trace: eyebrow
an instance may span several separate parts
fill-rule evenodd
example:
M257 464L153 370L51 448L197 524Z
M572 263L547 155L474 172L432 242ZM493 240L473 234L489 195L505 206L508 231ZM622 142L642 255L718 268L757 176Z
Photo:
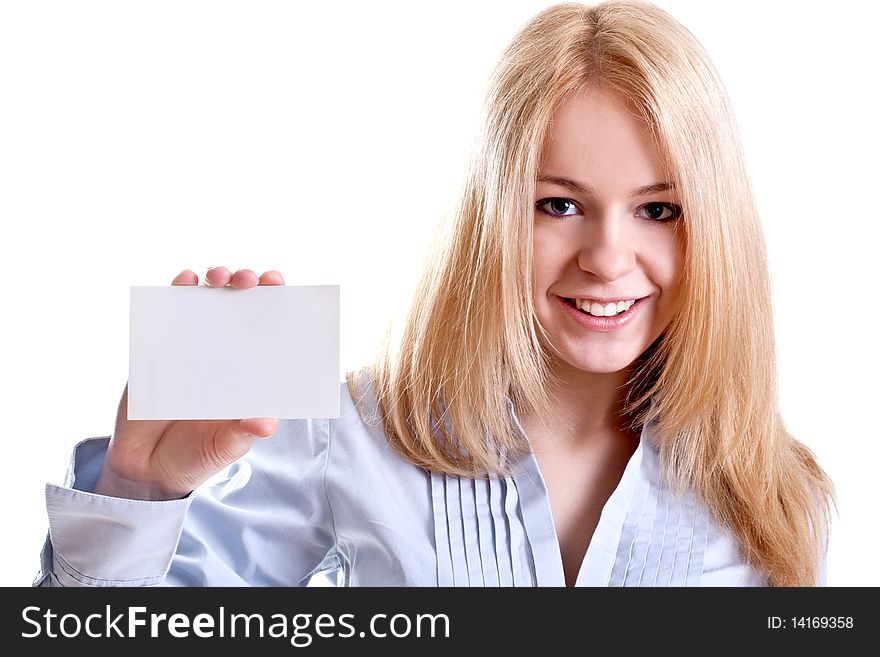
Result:
M538 182L547 182L566 187L585 195L595 196L595 190L590 185L559 176L539 175ZM674 183L664 181L643 186L636 188L631 191L631 197L635 197L646 196L667 191L674 191L675 187Z

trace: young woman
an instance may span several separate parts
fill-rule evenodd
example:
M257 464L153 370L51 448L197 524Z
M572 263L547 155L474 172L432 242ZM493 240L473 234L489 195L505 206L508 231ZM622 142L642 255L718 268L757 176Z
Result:
M834 489L809 450L786 433L777 404L772 318L768 312L769 288L761 230L732 115L721 83L700 43L674 19L651 4L613 1L594 6L561 3L536 15L502 54L487 97L484 125L453 220L428 259L403 330L387 342L375 364L349 375L338 419L151 422L126 420L127 388L122 395L113 436L79 443L66 487L47 486L50 537L45 546L38 585L305 585L316 573L334 571L343 585L442 585L783 586L820 584ZM207 271L206 284L238 288L285 283L280 273L219 268ZM198 276L187 269L172 284L197 285ZM204 483L232 463L223 482Z

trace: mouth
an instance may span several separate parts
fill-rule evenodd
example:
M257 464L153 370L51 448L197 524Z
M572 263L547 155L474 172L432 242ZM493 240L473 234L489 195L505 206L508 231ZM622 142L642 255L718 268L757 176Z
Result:
M612 300L596 300L576 298L556 297L567 312L579 325L590 330L609 331L618 329L630 322L638 313L649 297Z
M603 302L577 298L561 298L571 306L584 313L594 317L614 317L623 314L629 310L640 299L627 299Z

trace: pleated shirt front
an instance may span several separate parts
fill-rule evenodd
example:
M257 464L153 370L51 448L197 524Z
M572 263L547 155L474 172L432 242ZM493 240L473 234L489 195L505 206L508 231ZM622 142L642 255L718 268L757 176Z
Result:
M330 575L338 585L360 586L564 586L563 567L547 491L534 454L527 453L516 462L511 476L474 479L427 472L404 461L389 445L378 422L364 422L375 415L375 402L367 394L360 414L343 383L341 418L322 420L283 420L273 438L259 441L246 457L185 499L162 502L124 500L92 494L109 437L86 439L77 445L64 486L48 484L46 489L49 529L35 586L179 585L188 586L305 586L317 575ZM692 495L677 495L662 482L649 425L643 430L639 444L602 511L575 583L580 586L762 586L766 578L743 561L732 533L716 525Z

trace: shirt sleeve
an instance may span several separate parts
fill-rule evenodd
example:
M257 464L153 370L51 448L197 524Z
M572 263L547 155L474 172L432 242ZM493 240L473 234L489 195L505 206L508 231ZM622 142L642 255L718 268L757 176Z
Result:
M138 501L101 496L92 492L103 462L109 437L89 439L76 445L64 486L46 485L46 497L49 531L41 556L41 570L34 582L34 586L304 586L317 573L338 568L332 513L324 487L324 474L327 469L329 428L327 420L282 420L274 437L258 440L250 452L219 476L184 499L168 501Z

